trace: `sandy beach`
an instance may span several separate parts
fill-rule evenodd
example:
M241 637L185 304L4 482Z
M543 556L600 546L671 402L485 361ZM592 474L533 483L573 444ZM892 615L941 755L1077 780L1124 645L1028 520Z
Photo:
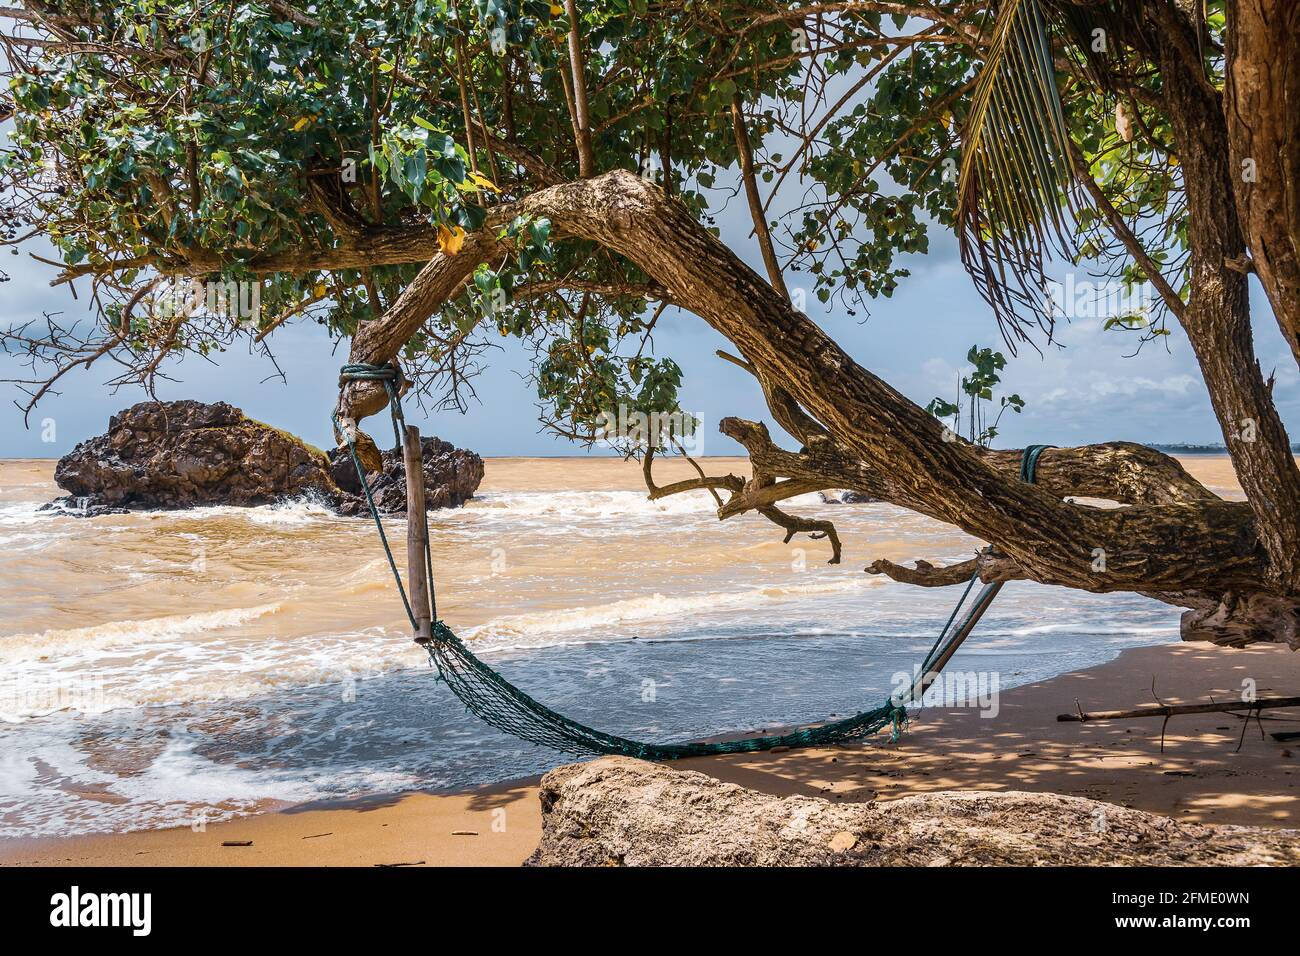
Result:
M1251 721L1241 746L1242 720L1223 714L1180 716L1169 721L1162 754L1159 719L1121 720L1083 724L1055 721L1060 711L1122 708L1151 702L1151 685L1166 704L1239 697L1244 678L1256 680L1258 693L1292 693L1300 683L1300 656L1282 647L1257 647L1234 651L1190 644L1131 649L1108 664L1004 692L999 717L990 721L971 708L927 710L918 716L897 746L882 738L859 746L689 760L675 765L774 795L811 795L846 801L887 800L922 791L946 789L1025 790L1077 795L1194 821L1288 827L1300 825L1300 763L1293 744L1274 742ZM328 804L309 804L208 827L204 832L179 829L72 838L0 841L0 865L151 866L180 865L509 866L521 864L537 845L541 823L534 779L451 795L412 793ZM1264 719L1265 732L1294 730L1298 721Z

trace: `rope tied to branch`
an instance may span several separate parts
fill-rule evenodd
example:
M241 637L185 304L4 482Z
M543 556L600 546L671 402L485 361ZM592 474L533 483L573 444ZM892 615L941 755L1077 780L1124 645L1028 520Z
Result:
M399 367L392 362L383 364L351 363L343 366L340 371L340 385L350 381L381 381L386 391L393 425L396 447L403 448L405 439L405 420L400 398L400 388L405 379ZM335 433L344 437L370 512L374 521L406 614L413 629L418 629L418 623L380 517L367 476L356 449L356 428L343 428L337 410L332 415ZM425 539L425 560L433 619L437 622L437 610L430 545Z
M351 363L343 366L340 370L339 383L341 387L350 381L378 381L382 383L388 398L388 404L393 423L395 442L398 447L402 447L405 421L400 399L401 389L406 380L399 366L392 361L380 364L362 363ZM336 432L339 427L339 419L336 411L334 418ZM355 438L354 434L348 437L351 445Z

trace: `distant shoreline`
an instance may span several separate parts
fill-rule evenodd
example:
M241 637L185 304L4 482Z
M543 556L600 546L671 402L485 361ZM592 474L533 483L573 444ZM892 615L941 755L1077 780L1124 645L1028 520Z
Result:
M1225 445L1166 444L1152 444L1147 446L1153 449L1172 456L1225 456L1230 453ZM1293 443L1290 448L1293 454L1300 455L1300 443Z

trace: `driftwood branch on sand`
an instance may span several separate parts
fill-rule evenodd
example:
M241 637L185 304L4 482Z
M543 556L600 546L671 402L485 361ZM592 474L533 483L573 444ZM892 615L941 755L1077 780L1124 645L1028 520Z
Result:
M1086 722L1103 720L1151 717L1168 717L1177 715L1220 712L1249 712L1273 708L1300 707L1300 696L1260 698L1247 701L1243 700L1179 705L1148 705L1132 709L1088 712L1080 711L1058 714L1057 722Z
M1259 727L1262 739L1264 735L1261 714L1264 709L1300 707L1300 697L1291 696L1178 705L1167 705L1162 702L1133 709L1089 712L1084 712L1076 700L1076 712L1059 714L1057 722L1077 722L1082 723L1105 720L1156 717L1162 717L1160 752L1165 751L1165 731L1171 716L1222 712L1243 719L1242 733L1236 748L1239 752L1245 740L1246 730L1252 716Z
M605 757L593 762L559 767L543 777L540 791L544 834L528 865L866 866L1111 865L1294 865L1300 862L1300 830L1195 824L1084 798L1047 793L956 791L916 794L885 802L835 803L805 795L781 798L725 783L706 775L623 757Z

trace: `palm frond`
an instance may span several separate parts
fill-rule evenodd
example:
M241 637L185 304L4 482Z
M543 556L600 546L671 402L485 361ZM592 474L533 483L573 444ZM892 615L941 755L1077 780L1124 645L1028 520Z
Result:
M1054 254L1069 260L1076 256L1078 214L1085 201L1073 170L1069 134L1058 91L1048 22L1040 0L1004 0L996 18L989 55L978 80L965 131L956 216L963 261L983 297L995 310L1009 348L1014 352L1016 340L1026 340L1032 323L1051 335L1052 312L1046 290L1045 261Z

